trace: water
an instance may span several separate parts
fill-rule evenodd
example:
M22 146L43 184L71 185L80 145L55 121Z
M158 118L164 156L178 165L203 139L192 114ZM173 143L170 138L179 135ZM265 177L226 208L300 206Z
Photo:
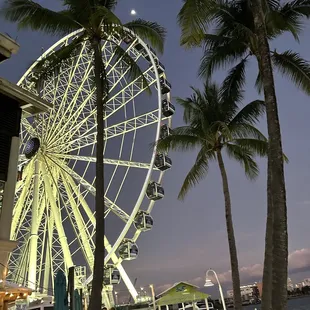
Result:
M296 299L292 299L288 301L288 310L310 310L310 296L308 297L304 297ZM249 305L251 306L242 307L246 310L254 310L255 308L258 310L260 310L260 305Z

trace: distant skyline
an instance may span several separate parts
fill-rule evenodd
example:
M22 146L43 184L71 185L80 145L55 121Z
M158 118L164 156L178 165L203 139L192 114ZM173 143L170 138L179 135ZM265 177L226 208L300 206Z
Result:
M176 200L183 179L195 160L195 153L172 153L173 167L165 176L163 184L165 188L165 198L156 204L153 213L155 225L152 230L141 235L138 244L140 252L138 259L123 264L133 282L137 277L137 287L147 287L151 283L155 284L156 294L179 281L187 281L203 288L205 272L208 268L212 268L218 272L225 291L231 287L229 255L225 224L224 203L219 172L216 165L211 166L208 177L189 193L184 202ZM291 82L284 79L276 72L275 77L279 108L284 150L290 161L285 167L289 228L289 273L292 280L298 282L310 275L310 245L309 240L310 222L310 141L308 137L310 130L310 98L297 89ZM266 209L266 160L259 160L261 174L255 182L248 181L239 166L225 157L231 193L233 216L239 259L241 283L248 284L261 279L264 248ZM123 21L131 20L130 10L135 9L137 13L136 17L156 21L168 29L168 35L164 55L159 57L166 68L168 79L172 84L172 96L186 97L191 94L190 85L200 87L202 83L197 77L197 70L201 54L200 50L186 51L179 46L179 30L176 19L177 14L182 4L182 0L170 1L127 0L119 2L117 13ZM0 31L8 34L17 40L21 46L19 53L0 66L0 76L16 83L36 57L58 40L39 33L27 31L18 31L16 26L0 19ZM310 60L310 25L308 24L299 45L287 34L271 44L272 48L282 51L289 49L299 52L303 57ZM257 66L253 61L247 73L247 85L245 91L245 103L260 97L253 86L256 78ZM60 9L61 1L51 2L47 0L39 0L42 5L55 9ZM173 127L182 125L182 111L179 107L173 119ZM215 81L221 82L225 76L225 72L220 72L215 75ZM259 128L266 133L266 122L262 119ZM124 295L124 285L122 284L114 289ZM205 291L217 296L217 287Z

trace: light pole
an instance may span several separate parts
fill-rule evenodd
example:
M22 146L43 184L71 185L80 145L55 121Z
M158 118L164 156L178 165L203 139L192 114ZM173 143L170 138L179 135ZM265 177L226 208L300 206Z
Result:
M118 304L118 292L115 291L115 293L114 291L115 295L116 307Z
M151 291L152 297L153 306L153 310L156 310L156 303L155 298L154 285L152 284L150 284Z
M206 281L204 286L206 287L210 287L214 285L214 284L208 276L211 273L213 273L215 277L218 284L220 295L223 307L223 310L226 310L226 306L223 294L222 288L217 275L215 271L212 269L208 269L206 273Z

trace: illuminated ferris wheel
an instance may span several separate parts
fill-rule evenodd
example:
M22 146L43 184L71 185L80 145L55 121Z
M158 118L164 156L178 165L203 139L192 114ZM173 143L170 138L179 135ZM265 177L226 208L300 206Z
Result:
M38 94L46 100L53 103L53 109L48 113L23 119L22 124L19 169L11 234L11 239L20 242L10 257L8 278L12 281L28 286L39 293L51 295L54 287L54 279L57 271L61 269L66 272L69 267L75 266L76 286L81 287L91 283L94 253L95 215L94 211L95 183L96 118L94 78L91 49L88 43L84 42L77 53L55 73L48 77L38 86L35 67L37 62L32 65L18 83L22 87ZM123 261L135 259L138 254L137 240L140 234L151 229L153 225L153 220L150 214L156 200L163 198L164 190L161 184L164 172L171 167L171 161L167 154L157 153L155 143L159 138L170 134L171 118L174 112L174 107L170 101L170 85L166 78L165 69L152 49L128 30L126 38L114 36L102 42L102 55L106 68L110 89L105 116L105 180L106 184L105 199L107 226L105 239L106 251L105 263L104 298L106 303L113 304L112 288L122 280L136 301L137 293L123 266ZM115 46L121 46L140 67L152 91L151 97L147 94L145 86L141 78L129 79L127 62L115 56ZM79 30L63 38L46 51L39 59L47 57L60 48L68 44L80 34Z

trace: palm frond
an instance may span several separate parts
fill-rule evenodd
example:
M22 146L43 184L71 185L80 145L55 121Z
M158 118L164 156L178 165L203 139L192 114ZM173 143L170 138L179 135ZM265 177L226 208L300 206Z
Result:
M263 85L262 78L259 70L255 83L255 86L259 94L261 94L263 90Z
M242 89L245 84L245 69L247 62L247 58L243 58L240 63L230 70L227 76L224 80L221 89L221 93L224 101L232 102L236 103L243 99L243 89Z
M295 0L293 1L287 2L279 8L278 12L282 19L282 23L281 25L283 30L291 32L295 39L298 41L298 34L302 31L304 27L303 18L310 18L310 0Z
M248 124L252 125L257 123L260 117L264 115L265 114L266 106L264 101L260 100L256 100L249 103L240 110L234 117L230 122L228 126L233 127L236 125L243 124Z
M231 136L232 134L233 139L248 138L252 138L262 140L266 139L265 138L265 137L261 131L254 126L250 124L246 123L239 123L239 124L232 126L230 126Z
M288 77L297 87L303 90L306 94L310 94L310 63L301 57L299 53L294 52L290 50L281 53L277 53L276 51L272 53L272 60L274 65L283 75Z
M254 179L258 176L259 172L259 168L257 164L253 158L254 154L248 149L238 145L234 144L227 144L226 143L225 148L229 157L234 160L239 162L242 166L244 169L246 175L250 180Z
M5 5L1 12L5 17L8 20L12 22L17 22L19 28L29 28L33 30L39 30L51 35L58 35L63 36L82 27L74 20L72 15L70 11L66 10L58 12L53 11L43 7L37 3L30 0L7 0Z
M247 47L241 42L236 39L225 38L226 42L212 49L207 46L204 52L199 69L198 74L202 77L211 76L214 71L218 69L224 68L225 66L233 64L241 58L243 58L247 51Z
M43 58L37 62L36 67L35 65L34 71L39 81L46 78L52 74L57 72L61 66L70 61L71 58L78 52L81 45L86 39L86 33L74 39L70 44L65 46L54 52L47 57Z
M183 119L185 123L185 124L189 124L195 118L197 114L201 114L201 109L197 101L196 97L199 96L199 93L195 92L195 94L191 97L190 97L183 99L179 97L176 98L176 102L183 107L184 110L183 115Z
M112 11L113 11L118 3L118 0L97 0L98 4L101 6L103 6Z
M215 153L212 151L207 149L206 147L202 147L198 154L195 162L193 166L187 175L184 181L178 196L178 200L179 199L183 200L190 189L196 185L204 178L205 178L208 172L209 165L209 161L213 159L215 159Z
M216 1L210 0L185 0L183 5L178 15L178 22L181 29L181 45L188 47L192 47L200 44L204 35L207 31L208 25L212 18L214 12L216 12L217 5Z
M299 16L308 17L306 18L310 17L310 1L308 0L296 0L288 2L286 2L280 9L280 11L285 17L292 16L289 14L293 14Z
M136 80L136 83L140 84L140 87L145 90L150 94L151 92L151 88L150 90L149 84L141 68L140 67L130 55L119 45L115 45L114 48L115 60L121 62L124 68L124 71L126 71L130 81Z
M85 25L88 23L89 18L92 14L93 13L93 9L92 4L90 0L82 0L84 1L76 0L63 0L63 4L69 8L70 13L71 13L75 20L79 21L80 24Z
M217 35L225 36L233 38L237 38L241 41L248 42L250 38L254 38L254 26L253 22L252 13L246 1L230 1L232 2L224 1L216 12L214 19L216 31Z
M167 137L156 142L157 146L157 149L161 152L165 152L170 150L181 151L192 150L199 146L202 142L201 138L197 135L192 127L188 126L181 126L183 127L178 127L173 129L173 134Z
M108 36L116 32L117 33L123 34L124 32L122 24L120 20L112 11L107 8L103 6L102 6L97 5L95 11L90 15L89 19L90 27L92 32L100 34L101 38L106 40Z
M264 140L249 138L244 138L242 139L235 139L233 142L233 144L235 144L243 148L248 149L252 153L259 156L263 157L267 157L268 153L268 141L266 137Z
M162 53L164 49L164 44L166 36L166 32L165 28L161 26L157 23L156 22L152 22L141 19L137 19L125 24L124 26L131 30L136 34L143 40L150 43L151 46L157 50Z

